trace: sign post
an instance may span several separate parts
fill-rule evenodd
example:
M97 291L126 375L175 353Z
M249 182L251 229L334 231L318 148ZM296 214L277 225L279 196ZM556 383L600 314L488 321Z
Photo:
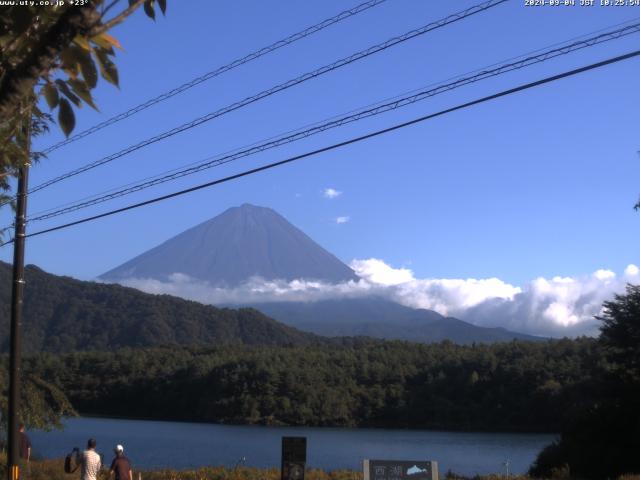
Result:
M281 475L281 480L304 480L306 457L306 437L282 437L282 452Z
M417 461L395 460L374 460L364 459L363 466L364 480L438 480L438 466L436 461Z

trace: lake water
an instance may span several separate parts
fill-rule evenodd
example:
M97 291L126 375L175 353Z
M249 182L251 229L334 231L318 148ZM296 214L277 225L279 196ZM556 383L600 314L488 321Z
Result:
M437 460L442 474L450 469L458 473L467 475L505 472L504 462L509 460L512 473L524 473L539 451L556 437L546 434L470 433L430 431L246 426L95 418L76 418L67 420L63 431L42 432L38 431L29 432L33 445L35 455L48 458L62 457L74 447L85 447L88 437L96 437L99 451L106 461L111 461L113 447L119 443L124 445L126 454L137 468L147 469L165 467L180 469L202 466L219 465L234 466L244 457L244 465L258 467L280 467L281 436L307 436L307 465L312 468L361 470L363 459Z

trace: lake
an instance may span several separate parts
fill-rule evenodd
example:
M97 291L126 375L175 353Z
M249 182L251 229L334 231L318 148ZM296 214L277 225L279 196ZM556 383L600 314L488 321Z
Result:
M98 444L97 451L104 455L105 461L111 462L113 446L120 443L124 445L126 454L137 468L147 469L165 467L180 469L212 465L234 466L244 457L244 465L256 467L280 467L281 436L307 436L307 465L313 468L362 470L362 459L437 460L441 474L449 470L466 475L506 472L504 462L509 461L511 473L524 473L539 451L555 439L555 434L474 433L416 430L361 429L242 426L211 424L93 418L75 418L65 421L65 430L48 432L37 431L29 432L35 455L48 458L62 457L74 447L84 448L89 437L96 437Z

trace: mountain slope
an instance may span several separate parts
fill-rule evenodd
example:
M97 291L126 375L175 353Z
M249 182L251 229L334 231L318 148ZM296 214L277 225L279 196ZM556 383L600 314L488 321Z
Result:
M319 338L284 325L252 309L221 309L166 295L153 295L117 285L88 282L52 275L32 265L26 267L26 280L23 328L23 345L26 352L47 351L57 352L80 350L112 350L118 348L177 344L186 345L237 344L272 345L305 345L319 343ZM11 265L0 261L0 348L5 352L8 347L11 285Z
M366 336L385 339L397 339L425 343L438 342L446 339L459 344L501 342L515 339L524 340L542 340L541 338L514 332L501 328L489 328L476 326L452 317L445 317L433 311L421 309L413 309L378 297L367 297L354 299L335 299L312 302L282 302L251 304L252 307L281 322L299 329L326 336Z
M117 281L129 278L149 278L165 280L173 273L182 273L217 286L235 286L255 275L269 280L274 279L292 280L301 278L319 280L333 283L358 279L352 270L272 209L246 204L229 209L212 219L183 232L160 245L105 273L99 278L111 281Z

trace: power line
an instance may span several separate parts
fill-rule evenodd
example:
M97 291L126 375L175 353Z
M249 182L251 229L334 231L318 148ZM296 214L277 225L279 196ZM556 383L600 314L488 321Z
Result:
M113 154L49 180L31 189L28 193L33 193L59 182L107 163L152 144L205 123L223 115L231 112L302 83L372 55L419 36L489 9L506 2L507 0L489 0L429 24L366 49L312 71L220 109L205 115L179 126L133 145Z
M255 144L245 149L208 158L201 162L183 169L175 169L163 175L135 184L130 184L103 195L90 197L86 200L50 209L30 218L29 222L44 220L82 209L136 192L211 168L215 167L323 132L331 129L397 109L454 89L536 64L589 47L640 32L640 22L625 27L553 49L493 68L482 70L475 74L429 89L415 92L411 95L340 117L291 134L285 134L263 143Z
M476 105L562 79L632 58L640 55L640 49L632 52L565 72L528 83L443 110L386 128L302 154L229 176L148 200L110 211L29 234L25 237L32 237L56 231L148 205L237 179L313 156L372 138L431 119ZM0 245L3 246L14 241L10 240Z
M466 76L479 73L500 65L522 59L545 51L557 46L566 46L570 42L578 43L577 40L584 40L608 30L639 21L640 17L634 18L586 33L560 42L556 42L526 53L508 58L492 64L450 77L438 82L433 82L423 87L402 93L341 114L332 116L323 120L302 126L274 136L239 147L199 161L194 162L134 181L93 194L53 207L38 211L32 215L37 216L57 210L68 206L72 206L84 201L93 199L130 187L174 173L193 166L203 165L203 162L239 151L289 134L296 133L309 127L316 126L335 119L395 100L402 99L402 97L418 93L427 88L440 85L455 80L459 80ZM604 35L615 33L610 31Z
M41 152L47 154L76 141L138 113L156 104L173 97L220 75L275 51L318 32L341 21L356 15L387 1L385 0L369 0L323 21L233 61L229 63L157 96L128 110L95 125L47 148Z
M125 119L156 104L175 96L189 89L235 68L311 35L341 21L385 2L387 0L370 0L338 14L306 29L296 33L229 63L181 85L169 91L150 99L143 103L93 126L53 145L41 151L45 155L120 121ZM1 121L0 126L4 126L8 121Z

